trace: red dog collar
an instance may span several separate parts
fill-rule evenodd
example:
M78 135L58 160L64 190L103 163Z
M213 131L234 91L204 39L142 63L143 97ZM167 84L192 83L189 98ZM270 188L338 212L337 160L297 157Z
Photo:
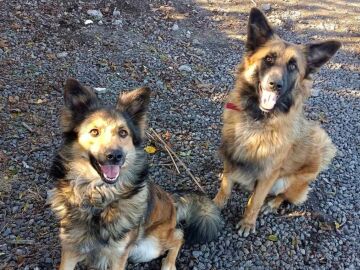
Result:
M230 102L229 102L225 104L225 109L229 109L239 111L243 111L237 107L234 103Z

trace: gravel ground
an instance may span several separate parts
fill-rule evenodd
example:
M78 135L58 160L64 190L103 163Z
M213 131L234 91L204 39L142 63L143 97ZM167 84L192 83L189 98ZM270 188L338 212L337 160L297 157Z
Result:
M323 68L315 80L313 95L305 106L309 118L319 121L331 136L339 151L329 170L320 175L306 203L301 207L284 206L278 215L259 216L257 234L244 239L237 236L235 225L243 211L248 194L236 188L231 200L223 213L226 225L218 241L205 245L184 246L177 262L178 269L359 269L360 213L360 187L358 179L360 172L360 121L360 56L360 5L358 1L243 1L235 0L111 1L98 1L0 0L0 133L0 269L54 269L59 263L60 250L58 236L58 226L49 208L45 205L46 191L54 185L46 176L55 148L60 145L60 132L58 126L59 109L62 103L62 85L67 77L72 76L93 87L107 88L98 95L108 102L114 102L119 92L146 84L153 90L149 125L161 133L201 182L209 196L213 197L219 187L218 176L222 168L217 151L219 143L224 98L233 85L235 68L243 53L248 12L254 2L264 9L282 37L293 42L332 38L341 40L344 46L330 63ZM180 188L197 189L184 170L179 175L175 171L167 154L160 150L149 158L151 165L151 179L169 191ZM127 269L159 269L160 260L145 264L129 265Z

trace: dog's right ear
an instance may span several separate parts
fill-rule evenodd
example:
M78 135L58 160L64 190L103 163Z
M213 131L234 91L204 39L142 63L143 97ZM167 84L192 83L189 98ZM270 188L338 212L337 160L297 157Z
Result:
M82 114L98 105L99 100L94 92L86 87L82 86L78 81L72 78L68 78L65 84L64 91L64 97L65 105L69 110L78 114Z
M260 10L256 8L252 8L250 12L248 24L248 29L247 36L246 47L248 51L253 51L264 44L267 41L274 35L274 32L272 28L268 22L264 14Z

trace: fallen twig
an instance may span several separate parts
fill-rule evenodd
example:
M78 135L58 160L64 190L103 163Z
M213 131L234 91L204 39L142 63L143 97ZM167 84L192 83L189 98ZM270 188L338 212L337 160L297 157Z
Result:
M33 245L35 244L35 240L17 239L19 240L10 240L6 242L10 244L21 245Z
M166 146L167 150L175 157L180 164L180 165L184 167L184 168L187 173L196 184L203 193L205 193L205 191L196 178L185 164L171 148L161 137L155 130L151 128L150 130L163 145Z
M22 126L26 128L26 129L32 133L35 131L28 125L24 122L21 122Z
M187 54L190 56L192 56L200 60L201 60L203 59L199 56L188 52Z
M310 213L303 211L293 211L293 212L283 215L279 216L279 218L295 218L304 216L308 216Z
M163 144L163 147L168 153L175 167L178 174L180 174L179 168L178 167L169 149L169 146L166 144L163 143L166 143L161 141L159 142ZM155 139L151 134L147 132L147 135L152 139L155 141L156 141L156 137ZM157 139L158 141L160 140L158 139Z

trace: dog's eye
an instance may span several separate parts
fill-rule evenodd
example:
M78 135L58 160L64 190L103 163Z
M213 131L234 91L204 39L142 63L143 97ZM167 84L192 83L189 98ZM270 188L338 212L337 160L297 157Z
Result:
M274 57L270 55L267 55L264 59L267 64L273 64L274 62Z
M290 61L288 65L288 69L291 71L295 71L297 68L296 62L294 61Z
M127 137L128 133L125 129L120 129L119 131L119 135L122 139L123 138Z
M91 129L90 131L90 135L93 137L97 137L100 133L98 129Z

